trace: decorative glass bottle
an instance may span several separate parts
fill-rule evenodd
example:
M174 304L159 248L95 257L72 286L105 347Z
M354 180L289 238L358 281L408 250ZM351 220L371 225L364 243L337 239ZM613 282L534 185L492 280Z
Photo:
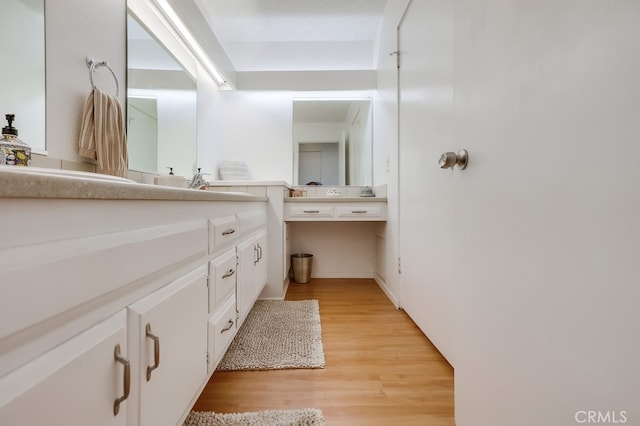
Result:
M2 128L2 138L0 138L0 165L6 165L29 166L31 162L31 148L25 143L18 138L18 130L12 126L15 116L14 114L6 114L5 117L8 123L8 126Z

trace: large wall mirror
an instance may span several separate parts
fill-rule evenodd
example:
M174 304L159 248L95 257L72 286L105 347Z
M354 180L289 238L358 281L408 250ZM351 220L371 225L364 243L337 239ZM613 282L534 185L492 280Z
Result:
M194 60L184 50L167 29L157 19L157 15L149 12L149 7L146 2L129 0L128 5L129 10L127 29L128 46L127 67L127 137L130 169L146 172L165 174L169 173L169 168L173 169L174 174L190 178L194 173L196 166L197 66Z
M15 114L14 126L19 130L19 138L31 146L34 153L45 153L46 145L45 106L45 33L44 0L0 0L4 36L2 46L3 63L0 69L0 127L6 126L5 114Z
M371 186L373 181L372 158L373 145L372 140L372 103L370 98L329 99L314 99L293 99L293 165L295 185L304 185L314 183L325 185L348 185Z

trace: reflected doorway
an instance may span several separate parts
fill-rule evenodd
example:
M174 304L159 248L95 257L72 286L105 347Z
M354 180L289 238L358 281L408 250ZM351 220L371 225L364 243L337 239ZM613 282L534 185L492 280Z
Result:
M308 184L311 182L317 182L326 185L337 185L340 183L339 160L339 143L334 142L330 143L303 143L299 144L299 168L298 173L300 184Z

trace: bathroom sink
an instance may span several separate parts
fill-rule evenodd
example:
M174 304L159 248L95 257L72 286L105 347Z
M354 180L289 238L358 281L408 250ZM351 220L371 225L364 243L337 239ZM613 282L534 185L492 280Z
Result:
M120 177L96 173L78 171L58 169L35 167L24 167L0 165L0 172L19 173L33 175L70 177L73 178L87 180L94 180L114 182L125 183L136 183L132 180Z

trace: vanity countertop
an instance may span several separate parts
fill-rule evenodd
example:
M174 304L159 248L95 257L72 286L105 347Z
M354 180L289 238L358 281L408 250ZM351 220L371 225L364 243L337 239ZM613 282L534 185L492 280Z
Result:
M301 203L317 203L328 202L333 203L338 202L382 202L387 203L387 197L286 197L284 202Z
M168 187L138 183L125 179L90 173L70 172L32 167L27 168L11 166L0 166L0 198L78 199L121 200L156 200L179 201L266 201L266 198L244 193L218 192Z
M245 180L212 180L207 182L207 186L214 187L240 187L263 186L280 186L284 187L288 189L294 189L291 185L284 181L267 181Z

